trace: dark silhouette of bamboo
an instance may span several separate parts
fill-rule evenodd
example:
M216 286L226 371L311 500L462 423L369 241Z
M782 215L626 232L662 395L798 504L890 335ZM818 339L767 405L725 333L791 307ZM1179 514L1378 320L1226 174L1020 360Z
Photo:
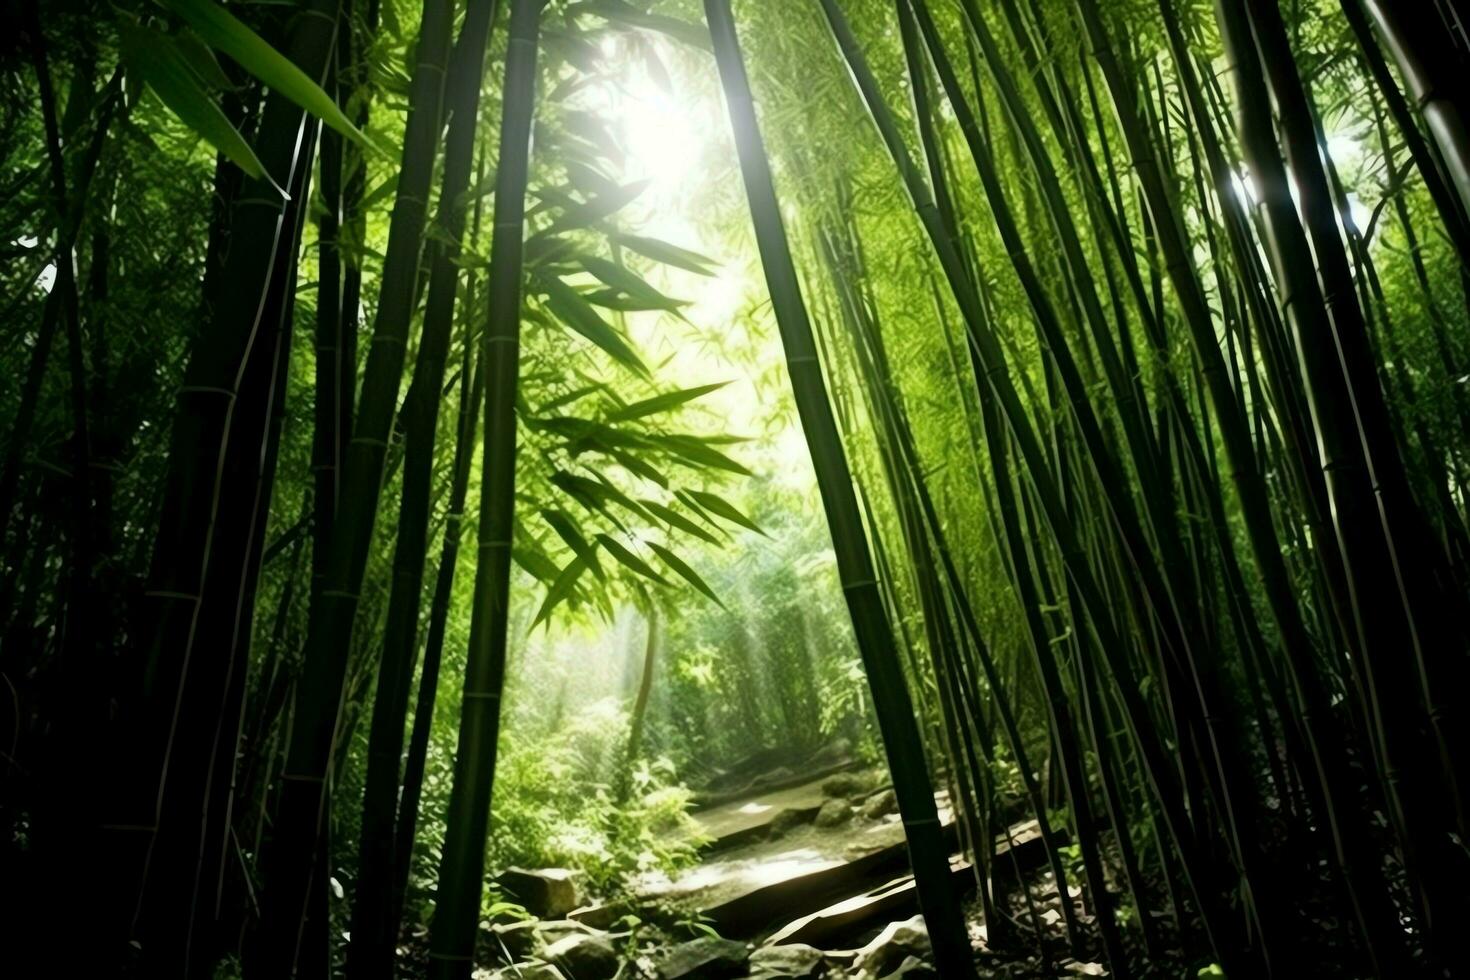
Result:
M1345 379L1337 359L1327 307L1318 288L1309 246L1296 212L1268 118L1261 113L1269 102L1245 11L1239 0L1222 0L1216 5L1223 36L1234 61L1241 144L1263 205L1265 237L1279 292L1291 301L1285 305L1307 391L1345 567L1362 649L1372 730L1393 821L1420 888L1434 876L1415 859L1433 835L1417 831L1425 818L1419 752L1402 742L1414 743L1415 686L1400 662L1391 666L1383 661L1390 650L1402 650L1410 640L1386 542L1383 537Z
M102 825L107 872L99 875L115 891L123 930L131 921L146 856L154 841L173 748L188 741L210 742L210 731L186 731L177 723L189 674L196 669L218 678L228 658L195 662L196 635L206 615L225 615L239 594L226 588L212 614L205 608L212 552L238 553L249 521L218 521L225 464L232 452L249 452L231 444L236 415L252 354L273 328L290 269L294 267L298 241L293 207L268 180L246 180L234 199L228 221L211 228L212 237L228 236L230 245L222 264L206 268L207 323L194 340L179 395L162 492L162 507L136 655L126 669L127 685L119 695L119 720L106 777L110 784ZM266 172L301 187L313 155L315 127L297 105L274 92L265 106L255 152ZM288 55L309 77L320 78L334 43L336 0L318 0L311 15L300 18L288 41ZM219 719L196 717L212 726Z
M992 389L1036 487L1066 562L1102 636L1098 645L1111 658L1121 657L1123 649L1108 630L1106 601L1085 562L1060 494L1048 474L1041 447L1005 369L1005 358L979 311L978 298L968 284L961 261L943 233L934 206L903 143L840 11L831 0L823 0L823 9L855 81L907 187L916 212L926 230L959 305L981 365L976 374ZM1207 927L1221 961L1235 962L1244 943L1223 941L1227 931L1211 890L1216 886L1198 852L1174 782L1131 677L1116 661L1112 672L1128 705L1130 728L1176 844L1190 868ZM952 71L946 72L947 56L931 42L931 53L948 95L957 88ZM914 4L922 29L927 19L924 4ZM1108 466L1107 455L1096 455L1092 462ZM979 139L971 117L967 134ZM958 113L960 108L951 94L951 103ZM1109 490L1108 480L1102 479L1103 490ZM927 42L933 26L925 29Z
M424 225L440 130L442 100L453 12L449 0L431 0L424 6L403 145L402 167L393 211L370 352L365 369L361 405L344 455L342 485L354 488L342 499L333 523L325 576L313 598L275 832L265 863L266 914L256 949L255 971L265 976L287 974L295 963L303 914L311 889L326 889L320 836L330 792L331 751L341 710L354 622L371 544L416 296ZM314 929L325 930L326 922L315 922Z
M463 517L473 460L484 381L474 342L466 332L463 374L474 377L468 386L461 384L456 443L452 471L453 475L438 572L426 630L425 646L410 740L404 766L395 833L394 853L399 859L395 868L392 921L400 921L411 868L425 766L436 700L446 625L458 562L463 529ZM464 307L472 307L473 293L467 295Z
M402 411L404 458L392 581L373 706L358 851L359 859L348 960L349 974L354 978L391 978L399 928L393 898L397 864L410 856L394 851L394 830L404 730L418 639L418 622L429 528L432 474L441 398L459 277L459 246L466 227L464 193L470 185L487 40L495 6L494 0L476 0L467 11L447 80L449 124L438 216L444 240L434 242L423 331L412 377Z
M516 435L515 401L519 374L519 343L523 277L525 203L536 87L541 0L511 0L503 91L489 279L489 313L480 348L486 381L484 407L485 448L482 467L478 556L459 734L430 943L430 980L464 980L471 973L483 885L484 856L494 781L506 657L512 537L514 532Z
M1429 131L1445 183L1456 194L1462 218L1470 220L1470 100L1457 80L1457 59L1450 40L1431 14L1388 0L1361 0L1398 67L1411 96Z

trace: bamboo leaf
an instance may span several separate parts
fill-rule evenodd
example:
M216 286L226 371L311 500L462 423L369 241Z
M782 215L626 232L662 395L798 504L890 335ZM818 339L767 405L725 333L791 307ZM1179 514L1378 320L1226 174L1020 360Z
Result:
M650 443L660 446L669 453L690 465L723 470L745 476L752 475L751 471L742 464L695 437L669 434L649 434L646 438Z
M708 33L703 27L667 16L645 12L621 0L585 0L572 9L585 9L605 18L628 26L656 31L682 43L707 51L711 49Z
M598 533L597 539L620 563L637 573L665 585L669 584L667 580L660 575L649 565L618 541L605 533Z
M644 498L640 498L639 502L648 510L671 526L697 537L709 543L718 545L723 543L708 531L688 518L662 503Z
M722 497L710 492L690 489L682 492L708 511L731 522L766 536L770 536L753 521L737 508Z
M655 552L665 564L722 608L726 608L723 603L705 581L686 563L676 554L667 548L651 541L645 541L649 548Z
M660 486L667 488L669 480L657 469L631 452L609 446L606 452L631 472L643 477Z
M543 231L536 236L551 235L566 230L586 228L619 211L637 198L650 183L647 179L618 187L615 191L598 195L584 202L573 202Z
M628 249L660 263L677 267L707 277L715 275L711 268L719 265L715 261L697 253L655 238L623 233L616 233L610 236L611 240Z
M185 20L204 41L227 55L271 89L281 94L341 134L365 146L373 145L346 116L328 94L293 63L213 0L163 0L166 6Z
M649 284L640 276L623 266L598 256L584 255L578 258L585 269L607 285L626 294L633 299L644 302L651 308L665 309L677 313L680 306L687 305L687 301L676 300L667 296Z
M186 30L172 38L191 69L206 86L219 89L231 89L235 87L223 70L211 50L191 31Z
M123 55L129 67L138 74L180 120L251 177L269 180L285 197L285 192L266 172L249 144L200 85L198 78L190 63L171 38L150 29L119 21Z
M697 399L728 384L730 382L719 382L661 394L630 404L614 411L606 417L609 422L627 421L666 411Z
M641 374L647 375L647 369L637 355L615 329L603 319L583 297L554 275L541 278L541 285L547 295L547 306L562 324L572 329L602 349L616 360Z
M511 554L517 564L534 577L543 582L552 582L559 573L557 566L544 554L538 550L526 547L514 547Z
M541 513L543 518L552 528L595 573L599 579L605 579L605 575L597 559L595 546L589 543L575 523L564 511L557 509L543 509Z
M571 597L581 576L587 567L584 560L579 554L559 571L551 585L531 625L532 629L548 619L557 606Z

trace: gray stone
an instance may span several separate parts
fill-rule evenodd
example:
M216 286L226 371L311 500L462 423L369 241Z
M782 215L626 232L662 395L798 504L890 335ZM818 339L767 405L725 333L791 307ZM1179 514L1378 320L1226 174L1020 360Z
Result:
M496 883L509 898L538 918L560 919L583 904L578 883L579 872L556 868L531 870L511 867L496 878Z
M490 976L495 980L567 980L566 976L554 966L542 963L523 963L497 971Z
M493 962L512 963L527 959L570 934L598 935L597 931L580 922L563 919L547 920L526 919L507 923L481 923L481 937Z
M872 779L867 773L850 771L836 774L830 777L823 782L821 787L824 794L830 797L851 798L867 791L871 786Z
M891 789L887 789L872 796L863 803L860 811L863 817L872 820L879 819L898 810L898 803L895 792Z
M506 923L481 924L481 939L488 949L492 962L509 963L527 958L540 948L536 930L539 924L536 920L529 919Z
M885 975L881 980L925 980L939 980L939 975L935 968L916 957L911 956L904 959L897 969Z
M588 906L573 910L568 914L567 918L594 928L602 930L609 930L625 915L632 910L622 903L613 903Z
M663 980L718 980L745 976L750 953L744 944L715 937L704 937L675 947L664 956L658 967L658 976Z
M863 978L874 978L885 977L909 958L923 959L931 954L930 941L922 915L916 915L906 920L891 922L870 942L857 952L854 963L857 973Z
M807 944L784 944L760 948L752 953L749 962L750 976L756 980L807 980L821 976L823 971L823 954L821 950Z
M834 827L847 821L851 815L851 806L846 800L832 799L823 804L815 819L816 827Z
M556 966L575 980L610 980L618 971L619 959L616 951L610 942L600 934L575 932L564 936L547 947L541 955L542 959Z
M770 824L770 835L775 836L780 836L811 821L813 815L808 811L790 808L786 808L775 815Z

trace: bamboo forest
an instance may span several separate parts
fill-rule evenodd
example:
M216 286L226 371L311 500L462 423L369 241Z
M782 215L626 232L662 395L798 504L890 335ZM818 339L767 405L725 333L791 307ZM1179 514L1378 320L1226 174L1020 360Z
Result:
M1470 624L1470 0L0 0L0 977L144 980L969 980L1051 978L1288 980L1470 977Z

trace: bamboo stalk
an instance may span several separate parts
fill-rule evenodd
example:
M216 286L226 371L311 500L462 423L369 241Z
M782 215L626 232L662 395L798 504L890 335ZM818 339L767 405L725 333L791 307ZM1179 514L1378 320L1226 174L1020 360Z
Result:
M471 972L479 918L485 850L495 772L506 659L512 538L514 533L516 438L515 406L519 369L525 203L535 98L541 0L511 0L502 106L489 279L489 314L480 353L486 376L478 557L459 735L430 943L430 980L465 980Z
M884 611L845 456L832 413L786 236L728 0L706 0L705 8L759 248L797 404L836 551L840 577L871 690L904 826L920 905L928 926L937 966L947 977L973 977L974 967L961 916L954 898L927 766L906 683L894 651L892 628Z

